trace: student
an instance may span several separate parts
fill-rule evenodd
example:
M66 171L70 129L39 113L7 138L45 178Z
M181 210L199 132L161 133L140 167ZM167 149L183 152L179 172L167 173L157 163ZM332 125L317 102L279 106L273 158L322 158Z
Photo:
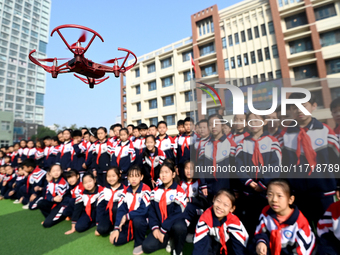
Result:
M140 132L139 134L138 126L134 126L133 131L133 137L132 142L133 142L140 137Z
M160 170L160 177L162 184L154 189L151 193L150 201L151 203L149 210L149 225L152 232L147 237L143 243L142 250L146 253L151 253L157 251L157 250L166 248L170 237L172 240L171 254L181 254L183 249L187 232L187 227L184 218L184 212L186 205L186 195L182 188L174 181L176 174L175 167L171 160L167 160L163 164Z
M129 139L133 142L134 138L134 133L133 135L134 131L134 127L136 127L132 124L129 124L127 127L129 135Z
M83 168L88 170L93 168L93 152L96 148L97 143L99 143L99 141L97 135L97 128L91 128L89 131L89 140L91 144L86 144L85 158L85 162L83 166Z
M18 151L17 158L18 165L19 164L21 164L23 160L22 156L23 152L27 145L27 141L23 139L22 140L21 139L19 143L20 147Z
M274 179L268 184L267 195L269 205L264 208L260 217L258 226L257 226L254 238L254 242L256 246L256 254L263 255L270 254L274 255L287 254L300 254L304 255L311 254L315 245L315 237L311 229L307 220L295 205L293 205L294 197L291 193L291 189L288 182L282 179Z
M69 190L69 186L65 179L62 177L63 171L60 165L53 165L48 171L52 179L47 185L45 198L39 201L37 205L43 215L44 215L45 219L42 223L43 227L47 228L51 227L60 222L64 220L65 218L62 213L69 201L70 197Z
M0 165L0 187L2 187L2 182L6 175L5 165ZM0 151L0 154L4 153Z
M208 120L204 119L198 123L200 132L200 138L196 140L194 148L195 159L196 161L197 162L200 156L203 156L200 153L202 149L204 150L206 144L210 141L211 137L210 133Z
M149 131L149 135L154 135L152 136L157 137L157 127L154 125L150 125L148 131Z
M74 210L72 217L72 225L71 230L65 232L66 236L75 232L83 232L96 225L96 210L99 194L103 191L103 187L96 184L96 180L94 176L91 172L86 172L83 177L83 183L84 189L83 195L79 196L76 200Z
M110 138L109 141L113 144L113 148L115 148L119 142L120 140L120 130L122 129L122 125L118 123L116 124L115 124L110 127L110 131L109 134Z
M82 176L85 172L87 170L83 168L83 164L85 163L85 154L81 148L82 139L82 135L81 130L74 130L73 133L73 140L71 144L73 148L72 147L71 156L70 167L68 170L74 169L77 170Z
M59 141L60 141L61 144L64 143L65 139L63 133L63 131L59 131L61 132L58 132L57 136Z
M15 199L14 204L19 204L22 202L22 198L18 195L20 194L19 192L21 187L26 184L27 180L27 173L24 171L22 165L18 166L18 170L17 177L15 182L12 186L13 188L8 194L8 198L11 199Z
M237 216L232 213L235 209L235 196L229 191L225 189L222 189L217 192L213 200L213 205L204 212L197 223L195 236L194 239L194 245L193 254L229 254L242 255L247 254L246 249L248 239L248 234L242 223Z
M44 156L45 158L44 153L44 151L45 147L42 141L40 140L39 139L36 143L36 150L34 159L35 159L37 165L42 168L43 166Z
M157 125L157 129L159 134L156 138L156 147L164 152L166 156L166 158L173 159L174 161L175 155L174 148L174 144L175 140L171 137L167 135L168 127L167 128L167 123L164 121L160 121Z
M175 163L178 168L178 171L180 179L183 180L184 178L184 167L183 165L185 161L190 160L190 146L191 146L196 143L193 136L194 134L192 130L194 124L193 120L189 117L186 117L184 121L184 125L185 131L182 135L176 138L175 143L175 148L177 156L176 155Z
M50 168L52 164L51 165L49 160L48 160L51 154L54 147L52 145L52 140L50 136L46 136L43 138L43 142L45 147L43 153L44 155L43 168L46 169Z
M46 156L44 163L44 164L46 167L46 169L50 168L53 165L57 163L58 154L60 153L61 147L61 143L58 138L59 137L55 136L51 138L51 142L52 146L49 156Z
M282 131L280 128L281 124L279 123L282 121L276 121L279 120L278 115L278 111L282 111L280 110L282 109L278 108L274 112L268 115L266 115L264 119L271 119L274 121L268 121L267 124L267 130L269 134L277 139Z
M114 230L110 236L110 242L115 245L121 245L135 239L133 254L143 254L142 246L148 226L147 220L148 214L148 209L150 202L150 188L142 182L143 177L141 169L137 166L134 166L128 170L128 178L130 185L124 191L121 196L118 206Z
M102 187L106 186L106 172L110 165L111 158L109 150L113 147L112 143L107 140L107 129L104 127L99 127L97 131L97 135L99 140L94 145L92 159L92 163L91 167L93 168L93 174L97 177L97 181L99 185L104 186Z
M63 215L68 221L70 218L73 214L76 201L82 199L81 197L83 194L85 189L81 181L79 172L76 170L71 169L71 170L65 173L66 178L69 185L69 189L70 191L71 197L68 202L67 207L63 210Z
M145 147L145 138L147 134L148 130L148 126L144 123L140 123L142 124L138 125L138 130L140 134L140 137L136 138L134 142L134 146L136 155L135 165L136 164L140 166L142 165L142 156L143 150Z
M320 167L324 165L329 166L334 166L339 164L339 145L338 140L333 130L328 126L315 119L310 115L304 115L296 105L290 105L290 116L297 121L297 126L293 127L288 127L285 131L281 133L278 139L282 148L282 165L290 168L292 166L297 169L304 169L301 171L297 171L291 175L288 174L289 179L296 196L296 204L312 225L312 222L315 226L326 210L334 201L334 196L337 185L334 173L330 171L320 171ZM316 109L317 105L313 94L311 98L308 102L301 104L306 108L308 112L312 113ZM305 98L304 93L292 93L289 98L292 99L298 99ZM316 171L310 171L313 167Z
M229 122L225 124L223 128L223 132L228 138L230 134L231 136L231 126Z
M146 147L143 152L143 173L144 177L143 182L149 186L150 188L154 188L156 185L156 183L159 178L159 172L160 168L164 161L166 157L165 153L161 150L156 147L156 140L154 136L152 135L147 135L145 139L145 143Z
M338 97L331 102L330 107L331 112L334 122L335 120L336 128L335 126L334 131L339 137L340 133L340 97Z
M6 165L5 168L6 175L3 178L2 184L1 187L1 191L0 200L5 199L3 198L7 199L9 198L9 194L13 187L12 187L15 182L17 177L13 170L14 170L12 166L10 165Z
M34 159L27 159L23 161L22 165L23 169L28 175L26 185L22 186L20 189L19 194L20 198L23 197L22 199L23 209L32 209L30 210L36 209L37 205L37 201L44 195L42 191L45 185L46 185L45 180L46 182L46 171L43 170L37 167L35 162Z
M5 165L4 158L6 154L5 152L1 151L0 152L0 166L4 166Z
M339 223L340 217L340 201L337 201L328 208L323 216L319 221L317 227L317 233L319 237L318 252L319 255L335 255L340 254L340 227Z
M177 127L178 133L176 137L178 137L185 133L184 124L184 120L178 120L177 125Z
M106 234L113 230L114 224L116 220L116 214L118 206L118 203L123 192L126 187L121 183L121 176L120 169L116 167L110 167L107 172L107 180L108 186L104 188L99 197L97 207L97 228L94 234L97 236Z
M251 237L255 231L257 220L262 211L263 207L267 205L266 192L269 181L274 178L278 178L281 172L277 171L270 171L263 173L261 167L268 167L279 168L281 164L281 149L278 140L272 136L268 135L268 132L264 131L264 126L266 123L264 116L256 115L252 113L248 113L245 120L251 124L248 127L250 134L238 143L236 150L236 154L235 158L237 173L240 179L239 187L240 197L239 204L237 204L240 218L249 232ZM255 171L250 172L241 171L246 166L252 169L255 167Z
M222 119L222 115L215 114L208 117L209 128L212 136L209 142L205 145L202 155L199 159L198 165L201 169L207 167L212 167L216 170L211 174L208 170L207 172L199 171L199 175L201 179L201 188L204 196L208 197L208 201L212 201L214 197L220 189L225 188L229 189L232 188L231 178L229 181L229 176L230 176L228 172L218 171L219 167L221 168L235 165L235 160L236 144L231 138L227 138L223 133L223 125L218 122L214 123L216 119Z
M13 146L13 151L11 155L11 163L12 167L16 168L18 165L18 158L17 158L19 147L20 149L19 143L15 143Z
M27 143L27 147L23 150L21 158L22 158L22 161L29 158L34 159L35 159L36 148L34 147L35 145L33 141L31 140L30 139Z
M242 139L243 139L248 136L249 136L249 134L246 130L247 125L246 118L246 114L240 114L238 115L234 115L233 122L233 124L232 125L234 130L231 137L237 145Z
M122 183L127 186L128 185L127 180L127 173L130 168L134 163L136 157L135 152L135 150L133 144L128 138L128 129L124 128L120 130L120 136L121 140L112 153L113 153L112 158L111 165L117 167L119 167L121 171L121 175Z
M81 128L82 138L83 139L85 139L85 137L84 137L86 132L90 131L87 129L89 128L83 127Z
M63 138L64 142L61 144L60 151L57 156L56 163L59 163L64 171L66 171L70 169L71 153L73 148L72 143L72 135L73 131L70 129L65 129L63 132Z

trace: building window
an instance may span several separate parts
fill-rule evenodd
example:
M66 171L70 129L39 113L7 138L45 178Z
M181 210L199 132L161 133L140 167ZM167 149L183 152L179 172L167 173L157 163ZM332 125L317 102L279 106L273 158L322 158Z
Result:
M238 67L242 67L242 64L241 55L238 55L237 58Z
M192 95L192 91L190 90L191 91L186 91L185 94L185 102L189 102L193 101ZM196 90L194 90L194 94L195 100L194 98L195 102L197 99Z
M235 45L238 45L239 43L239 37L238 33L235 33L234 35L235 41Z
M139 95L140 93L140 85L137 85L136 88L136 94Z
M197 23L197 26L199 30L199 35L201 36L207 34L205 33L210 33L210 30L213 34L214 30L213 23L211 16L210 18L205 19Z
M286 28L287 30L293 28L307 24L307 18L305 12L303 12L298 14L285 18Z
M251 85L251 77L246 77L246 85Z
M256 61L255 52L253 51L250 52L251 56L251 60L252 64L256 63Z
M326 63L326 67L327 73L328 74L340 73L340 58L337 58L335 59L328 60L324 63Z
M192 117L190 118L195 119L195 116L197 121L198 119L198 111L195 111L195 115L193 111L189 111L191 112L186 112L186 117Z
M9 131L10 129L10 122L8 121L1 121L1 130L4 131Z
M36 105L38 105L43 106L44 104L44 94L38 93L36 93Z
M315 97L315 101L317 105L317 107L315 108L319 109L323 109L324 107L322 92L322 90L317 90L315 91L311 91L311 97L312 95L314 99Z
M244 53L244 64L245 66L249 65L248 57L248 53Z
M332 98L333 101L334 99L340 97L340 87L335 87L337 88L331 88L330 90Z
M214 52L214 44L212 43L210 43L204 46L200 47L199 52L200 50L200 56L203 56Z
M137 126L141 124L141 120L137 120L136 122Z
M135 70L135 76L136 78L140 77L140 69L139 68Z
M321 46L324 47L340 43L340 29L337 29L332 31L320 34L320 36Z
M149 109L156 109L157 107L157 99L151 99L153 100L149 100Z
M276 73L276 78L278 79L282 78L281 70L276 70L275 75Z
M266 81L265 74L266 73L262 73L260 76L261 78L261 82L265 82Z
M333 3L317 8L314 9L315 15L316 20L321 20L327 18L332 17L337 15L335 8L334 3Z
M47 50L47 43L43 42L44 41L39 41L39 51L46 54Z
M219 109L219 107L215 107L213 108L208 108L207 111L207 116L214 115L212 114L217 114Z
M229 35L228 38L229 46L233 46L233 40L232 35Z
M258 83L258 75L254 75L253 78L254 84Z
M212 65L209 65L202 67L201 71L202 75L202 77L210 76L211 75L215 75L216 73L216 65L214 64L210 64Z
M267 34L265 24L261 24L261 28L262 36L266 36Z
M194 79L195 77L195 73L194 72L186 71L187 72L183 72L184 78L184 82L190 81L191 79L191 72Z
M182 53L182 58L183 62L189 61L190 60L190 56L194 56L193 55L192 51L187 51Z
M255 26L254 29L255 38L259 38L259 31L258 26Z
M268 80L273 80L273 72L268 72Z
M234 69L235 69L235 58L233 57L231 57L231 68Z
M168 58L167 58L163 60L161 60L161 69L168 68L166 67L171 67L172 65L171 61L171 57L170 57Z
M172 95L168 96L166 96L162 98L163 102L163 107L168 106L174 105L174 96Z
M166 115L168 116L163 116L164 121L166 122L168 126L176 125L175 124L175 115Z
M148 83L148 89L149 91L153 91L156 90L156 81L152 81Z
M0 147L9 146L9 140L0 140Z
M244 86L244 79L242 78L240 79L239 80L239 86Z
M257 49L258 61L261 62L263 61L262 50L262 49L259 49L258 51Z
M173 85L173 76L168 76L170 77L166 77L161 79L162 81L162 87L168 87Z
M246 31L241 31L241 41L244 42L246 41L245 32Z
M147 69L148 73L152 73L155 72L155 63L153 63L148 65L147 64Z
M137 108L137 112L140 112L141 110L141 103L139 102L137 103L136 104Z
M228 59L224 59L225 70L229 70L229 63Z
M295 77L295 80L300 80L310 78L318 77L318 72L315 64L310 64L308 65L307 65L296 67L293 68Z
M224 36L222 39L222 48L227 48L226 39Z
M153 117L155 118L151 118L149 119L150 125L154 125L157 126L158 122L158 117Z
M250 27L249 29L247 29L248 36L248 40L252 40L253 39L252 35L252 31Z
M312 44L311 39L312 38L309 37L305 38L289 42L290 52L292 54L300 53L301 52L305 51L312 50Z
M270 60L270 56L269 47L266 47L265 49L264 47L265 55L266 60Z
M274 34L275 32L272 20L271 22L268 22L269 35L270 34Z
M277 45L272 45L272 50L273 58L278 58L279 57L278 52Z

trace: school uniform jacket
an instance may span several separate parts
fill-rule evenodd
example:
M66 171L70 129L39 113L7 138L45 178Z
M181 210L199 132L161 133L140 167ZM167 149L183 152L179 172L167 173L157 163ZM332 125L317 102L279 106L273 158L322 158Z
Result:
M156 138L156 147L160 150L164 152L166 156L166 158L173 159L174 161L175 155L174 150L174 146L175 140L171 137L166 134L166 136L161 140L159 136L159 134Z
M40 148L37 148L35 154L35 158L34 158L36 162L36 164L40 166L41 167L43 167L44 153L44 149Z
M245 128L243 132L238 132L240 133L234 132L233 135L232 133L230 137L236 144L236 145L242 140L246 137L250 135L249 133L245 131Z
M116 136L109 138L109 140L112 144L113 149L119 144L121 140Z
M186 195L184 191L181 186L174 182L166 191L164 188L164 183L156 187L151 193L150 200L151 204L149 210L149 225L152 231L155 229L159 229L164 234L171 230L172 227L175 222L183 218L183 213L185 209L187 204L186 199ZM164 192L166 197L166 205L167 217L162 219L162 213L160 207L160 203L162 196Z
M133 143L133 144L135 151L136 156L135 163L136 164L140 166L142 165L142 157L143 149L146 147L145 142L145 137L139 137L138 139L137 137Z
M263 190L266 190L269 181L274 178L278 178L280 174L280 171L274 172L276 171L268 172L262 175L261 166L265 166L278 167L281 165L281 149L278 140L272 136L265 132L258 140L254 140L252 135L250 135L245 138L237 144L236 154L235 158L236 166L241 183L243 188L246 195L253 192L253 189L248 186L253 181L257 182ZM259 167L258 172L245 172L241 173L241 169L244 165L250 167L255 166L254 160L258 167ZM258 155L257 159L253 158L255 149L256 145L260 153L254 156Z
M188 160L190 160L190 148L193 148L195 143L194 134L195 133L190 133L192 134L188 135L185 133L180 136L176 138L175 142L175 146L174 148L176 156L175 163L176 165L183 166L184 162Z
M11 163L12 167L17 167L18 165L17 158L18 160L18 151L13 151L11 155Z
M83 195L85 189L84 188L82 182L80 182L79 179L75 185L70 187L71 191L70 189L71 196L74 200L75 199Z
M67 195L67 192L69 188L69 185L66 180L62 177L61 177L56 181L53 180L48 183L46 190L46 194L45 199L49 201L53 202L54 197L58 196L62 196L64 198L65 195Z
M196 227L194 239L194 249L192 254L211 254L212 250L217 250L208 245L213 243L208 240L210 239L214 240L221 245L217 248L224 245L227 250L227 244L230 250L231 247L233 251L232 255L233 254L240 255L246 254L246 248L249 236L241 221L240 221L238 217L231 213L230 213L220 221L219 221L214 212L212 206L203 213L198 222ZM226 249L223 254L228 254ZM220 250L222 255L223 248L218 250Z
M49 157L49 161L50 167L54 164L58 163L57 162L58 155L60 152L62 146L60 145L54 147L53 148Z
M81 143L79 144L73 144L73 141L72 143L72 148L73 146L71 153L71 160L70 165L71 169L75 169L80 172L85 172L85 168L84 170L82 166L85 162L85 154L81 148Z
M195 143L194 150L195 154L194 152L196 163L198 159L199 161L199 159L203 154L200 152L204 152L205 145L211 140L211 136L209 134L209 136L205 138L201 138L197 139Z
M103 191L104 187L97 185L93 193L88 192L90 191L84 190L83 194L77 197L75 203L74 211L72 217L72 224L76 223L80 217L82 213L86 213L90 218L92 221L97 220L91 218L91 214L96 211L96 208L98 200L100 193ZM89 203L91 204L90 211L86 211L86 207Z
M15 188L14 188L16 192L19 191L20 187L26 184L27 180L27 176L23 175L17 175L15 183L16 183Z
M6 186L11 188L9 189L12 189L12 186L14 182L15 182L17 177L15 173L14 172L10 175L8 175L6 174L3 179L3 182L7 182Z
M60 150L57 156L57 158L56 162L58 162L63 170L70 168L71 157L71 153L73 148L72 141L67 141L69 142L66 142L60 146Z
M201 193L200 187L201 185L201 181L199 180L194 181L196 182L191 182L181 181L180 184L181 188L182 188L186 195L186 198L188 198L190 203L197 204L195 205L201 206L201 204L202 204L199 198L199 193Z
M115 224L115 230L119 229L119 226L122 218L125 214L127 220L133 220L137 217L142 217L146 219L148 216L148 208L150 204L150 195L151 191L149 187L141 181L140 184L135 194L133 194L132 188L130 184L122 193L118 205ZM134 207L132 209L131 207L134 203Z
M310 140L312 148L308 147L307 149L314 150L316 154L315 164L321 165L322 172L311 172L311 167L306 171L305 163L310 165L314 162L308 162L306 156L311 155L312 151L308 151L306 155L301 141L300 147L301 151L298 164L297 150L298 141L298 137L302 131L301 132L299 126L287 128L285 132L282 132L278 139L282 149L282 165L291 168L291 165L296 166L297 172L292 176L287 177L293 177L290 181L295 192L299 193L308 192L311 196L310 192L317 196L329 196L335 194L336 186L336 180L333 172L329 171L323 171L322 166L330 167L331 164L334 168L335 164L339 164L339 145L338 140L333 130L328 126L320 122L313 117L311 121L304 129ZM303 172L299 174L300 166L302 166ZM297 176L301 178L293 178Z
M107 169L110 167L112 144L107 140L106 140L102 143L99 141L95 143L94 142L92 154L93 152L92 159L92 168L97 171L98 174L106 173Z
M79 148L82 154L83 153L85 155L85 159L84 163L86 164L87 168L87 169L91 169L93 153L94 148L95 150L95 145L99 142L97 141L93 143L84 141L83 141L79 144Z
M270 246L274 246L275 240L275 236L281 240L278 244L281 243L281 247L278 247L278 251L281 248L281 254L293 254L304 255L311 254L314 248L315 244L315 238L314 234L311 229L307 220L304 216L298 209L294 204L292 208L295 209L294 210L292 215L284 222L280 224L277 219L276 214L268 205L263 209L259 219L259 223L256 229L254 238L257 246L257 243L262 242L266 244L268 249L270 250Z
M50 168L52 166L53 160L53 155L51 158L52 153L54 149L54 146L48 146L50 147L45 147L43 154L44 154L44 158L43 165L44 169Z
M23 162L25 159L32 158L30 159L35 159L36 148L32 147L34 148L25 148L23 151L21 157Z
M326 239L331 242L333 247L339 247L340 245L340 223L339 225L340 219L340 201L337 201L329 206L329 207L326 211L323 216L319 221L317 225L317 232L318 236L322 239Z
M43 187L46 179L46 171L37 167L29 174L28 178L27 176L26 187L26 192L29 194L35 194L39 193L39 191L37 192L33 191L36 186L41 187Z
M155 151L153 156L146 156L145 153L146 147L143 151L143 166L144 174L150 175L151 179L155 181L159 178L159 172L162 165L166 157L166 154L161 150L156 147L155 146Z
M122 177L126 177L128 169L133 165L136 158L135 150L133 146L133 143L129 140L125 142L120 141L118 145L115 148L112 154L112 158L111 165L114 166L119 167L122 171Z

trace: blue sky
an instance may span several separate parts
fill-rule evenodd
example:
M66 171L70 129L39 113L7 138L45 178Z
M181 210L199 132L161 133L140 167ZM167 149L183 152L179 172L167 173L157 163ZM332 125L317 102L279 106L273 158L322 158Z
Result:
M127 48L134 52L138 57L191 35L191 26L190 15L217 3L219 10L240 1L213 0L189 0L158 1L152 0L136 1L99 0L95 1L85 0L52 0L50 31L59 25L68 24L76 24L85 26L97 31L104 38L104 44L97 38L86 53L86 57L96 62L100 62L111 58L125 56L116 50L120 47ZM47 74L45 102L45 125L58 124L62 126L69 126L74 123L80 126L104 126L108 127L115 122L116 116L120 114L120 99L119 80L112 75L108 80L92 89L71 74L61 74L56 80ZM71 53L66 48L59 36L55 33L49 40L47 51L48 57L72 57ZM81 34L80 30L70 29L65 33L70 43L75 42Z

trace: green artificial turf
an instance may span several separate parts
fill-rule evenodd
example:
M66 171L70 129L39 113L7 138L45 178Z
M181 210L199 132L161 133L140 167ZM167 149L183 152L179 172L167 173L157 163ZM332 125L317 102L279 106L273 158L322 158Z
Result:
M70 235L64 235L65 232L70 229L71 223L68 221L64 221L48 229L43 228L40 223L45 219L39 210L32 211L28 210L23 210L21 204L13 204L13 201L3 199L0 203L0 255L38 255L42 254L57 255L61 254L64 255L73 254L71 255L102 254L119 255L132 254L133 248L133 241L119 247L115 247L109 243L109 236L101 237L94 236L95 227L83 233L74 233ZM186 243L183 254L191 254L192 250L192 245ZM152 254L157 255L165 255L169 254L163 249Z

